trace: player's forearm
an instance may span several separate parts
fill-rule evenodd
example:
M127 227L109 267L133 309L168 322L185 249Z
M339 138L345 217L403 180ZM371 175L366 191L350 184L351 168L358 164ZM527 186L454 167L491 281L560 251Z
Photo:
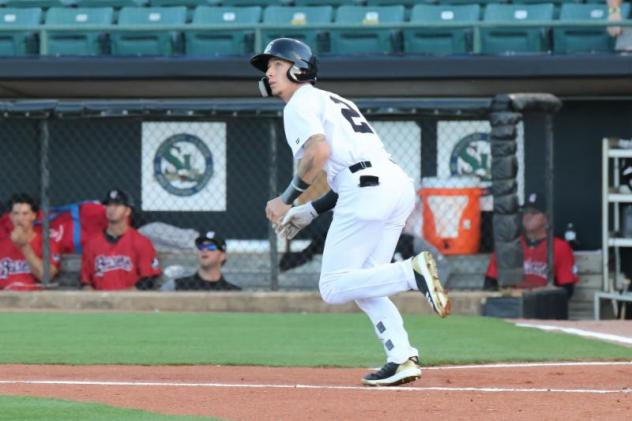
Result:
M324 135L319 134L310 137L305 143L303 147L304 151L303 157L299 163L298 167L297 174L302 180L309 184L314 182L321 172L330 155L330 150L329 146L326 142Z
M38 280L42 281L44 276L44 263L43 259L39 258L30 245L26 244L21 250L31 270L31 272ZM57 274L57 268L51 265L49 272L49 277L52 278Z

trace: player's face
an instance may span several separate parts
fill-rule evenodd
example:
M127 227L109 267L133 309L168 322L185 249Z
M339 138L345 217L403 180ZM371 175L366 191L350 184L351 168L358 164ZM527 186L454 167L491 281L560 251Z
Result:
M271 58L268 63L268 67L266 74L273 95L278 96L284 99L293 92L296 84L290 81L287 76L287 72L292 64L286 61L274 58Z
M10 219L14 226L20 226L24 228L28 228L32 227L37 215L36 214L28 203L15 203L12 208L10 214Z
M225 258L225 253L219 249L215 246L213 250L203 247L198 247L198 263L201 267L206 269L211 268L216 266L219 267L222 263ZM215 245L211 243L203 243L202 246L204 246L208 244Z
M542 229L546 227L547 223L547 218L545 214L541 212L530 210L528 210L523 213L522 220L522 224L525 232L534 232Z
M122 204L112 203L106 204L106 217L109 223L117 223L127 219L129 217L130 209L126 206Z

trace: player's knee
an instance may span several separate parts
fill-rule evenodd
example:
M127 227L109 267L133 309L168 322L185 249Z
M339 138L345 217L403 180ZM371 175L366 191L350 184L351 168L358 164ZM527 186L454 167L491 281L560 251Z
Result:
M320 294L323 300L328 304L337 305L344 304L349 301L342 296L339 292L338 288L336 288L336 283L331 280L325 275L321 275L319 286Z

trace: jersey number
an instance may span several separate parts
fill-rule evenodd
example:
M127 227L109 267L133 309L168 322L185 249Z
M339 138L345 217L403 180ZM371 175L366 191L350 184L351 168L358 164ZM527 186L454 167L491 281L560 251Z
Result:
M360 114L352 108L349 104L342 100L338 98L332 96L331 99L334 103L343 105L341 112L344 117L351 125L354 131L358 133L373 133L373 132L368 124Z

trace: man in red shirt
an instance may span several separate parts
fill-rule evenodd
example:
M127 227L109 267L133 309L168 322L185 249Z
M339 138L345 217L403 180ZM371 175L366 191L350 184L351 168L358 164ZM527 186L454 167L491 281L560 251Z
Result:
M109 191L103 203L106 207L106 216L109 224L103 233L95 235L87 241L82 256L81 281L84 287L99 290L152 289L155 281L161 272L155 249L150 240L129 225L133 206L131 198L125 191L114 189Z
M44 276L43 247L42 235L34 230L34 222L37 218L38 206L33 198L23 192L12 195L9 204L10 209L9 218L13 228L9 236L0 240L0 289L25 291L41 289L41 282ZM57 242L50 241L50 267L49 274L51 279L58 273L60 261L59 247Z
M547 286L547 233L548 219L545 213L546 209L542 196L532 192L528 197L523 209L522 221L523 233L520 239L524 257L524 279L516 287L528 289ZM567 241L554 236L554 284L565 289L569 301L574 291L574 286L579 280L572 250ZM498 290L496 256L493 252L489 263L485 278L484 290Z

